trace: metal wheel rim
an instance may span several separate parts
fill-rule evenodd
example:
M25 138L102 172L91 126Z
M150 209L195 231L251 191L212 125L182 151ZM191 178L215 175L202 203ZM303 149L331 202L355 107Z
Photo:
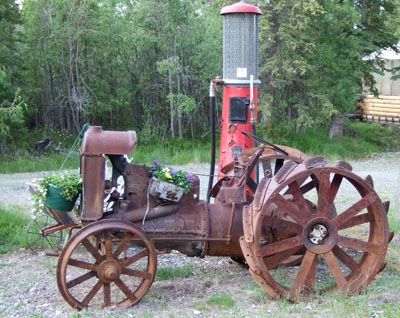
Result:
M139 227L129 222L117 220L103 220L87 225L75 233L70 239L64 247L62 253L60 254L57 266L57 282L60 293L70 306L79 310L87 307L95 295L103 288L104 300L102 307L114 304L120 304L128 306L136 304L145 294L151 286L155 277L157 265L157 261L155 249L153 244ZM140 258L148 257L145 277L133 292L126 289L127 287L119 278L119 281L106 282L101 279L95 270L89 270L85 275L90 275L97 281L92 290L86 296L83 300L78 300L69 290L74 287L68 287L71 281L67 282L66 275L68 266L71 266L71 256L76 249L84 242L88 241L87 238L103 233L109 231L122 231L138 237L148 252ZM110 292L111 286L118 287L126 297L116 303L112 303ZM103 257L107 257L106 253L103 255L101 251L96 251ZM118 248L114 249L111 245L112 254L114 254ZM120 267L126 269L129 265L124 266ZM131 242L127 241L126 246ZM95 248L92 244L91 248ZM120 253L117 257L118 260Z

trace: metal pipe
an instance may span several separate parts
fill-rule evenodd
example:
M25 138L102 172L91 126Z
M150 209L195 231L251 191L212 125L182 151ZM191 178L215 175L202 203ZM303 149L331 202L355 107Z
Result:
M256 135L256 125L255 112L255 108L253 86L254 76L252 75L250 75L250 104L251 124L251 130L253 135ZM259 169L258 164L256 164L255 169L255 181L257 185L259 182ZM257 143L253 140L253 147L257 147Z
M209 93L210 99L210 115L211 137L211 156L210 171L210 175L207 192L207 201L209 204L210 200L210 193L212 188L214 176L215 164L216 139L215 117L215 99L216 91L214 85L214 81L210 81Z

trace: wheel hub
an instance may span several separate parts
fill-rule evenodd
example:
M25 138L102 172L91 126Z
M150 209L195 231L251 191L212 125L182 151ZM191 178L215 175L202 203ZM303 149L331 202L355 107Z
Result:
M314 253L320 254L325 253L331 250L336 244L338 237L337 230L335 224L330 220L326 218L322 217L318 217L310 220L306 226L304 227L302 235L304 239L306 248Z
M121 267L120 263L116 260L112 259L107 259L102 262L99 266L99 268L97 272L98 277L104 282L108 283L113 281L117 279L121 274Z
M312 230L309 234L308 236L310 240L313 244L318 245L323 243L323 239L329 234L325 226L321 224L315 224Z

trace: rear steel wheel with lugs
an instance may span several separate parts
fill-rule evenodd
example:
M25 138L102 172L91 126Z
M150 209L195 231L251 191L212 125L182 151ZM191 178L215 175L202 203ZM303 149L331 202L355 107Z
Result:
M244 235L241 239L241 246L253 276L272 298L277 298L283 296L288 297L293 301L304 293L317 292L335 289L349 295L359 292L372 280L382 267L389 241L388 223L385 208L370 183L352 173L350 164L339 162L334 166L327 166L320 157L315 157L298 164L288 162L273 179L262 180L258 188L252 205L246 208L243 213ZM272 269L295 254L305 254L299 267ZM280 239L271 242L270 236Z
M87 225L73 235L64 247L59 257L57 268L57 284L60 292L69 305L80 310L90 305L109 306L115 304L134 305L143 297L152 284L156 273L157 261L154 245L140 228L129 222L117 220L104 220Z

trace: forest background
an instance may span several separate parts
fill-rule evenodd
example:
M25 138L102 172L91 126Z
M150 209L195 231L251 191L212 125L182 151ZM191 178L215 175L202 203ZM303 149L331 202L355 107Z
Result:
M102 126L106 129L136 130L142 141L156 137L162 140L170 137L191 139L202 138L209 132L208 82L222 73L222 18L219 13L222 7L235 1L215 0L27 0L22 1L2 0L0 6L0 151L3 156L26 148L24 142L32 131L45 128L77 134L85 122ZM260 7L262 11L259 21L259 78L261 82L258 104L260 129L265 129L271 138L293 132L303 132L308 128L316 129L329 123L334 114L352 112L357 94L362 93L362 85L373 87L372 73L382 71L379 60L363 60L364 57L382 48L397 48L400 32L400 4L394 0L272 0L268 1L247 1Z

